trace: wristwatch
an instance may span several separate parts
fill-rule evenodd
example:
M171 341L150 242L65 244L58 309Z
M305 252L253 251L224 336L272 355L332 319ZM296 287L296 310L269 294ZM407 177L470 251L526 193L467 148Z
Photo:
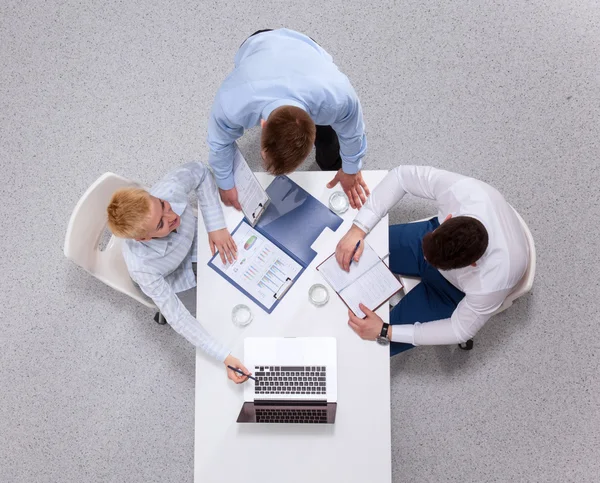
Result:
M385 346L389 345L390 341L388 338L388 332L389 324L383 322L383 326L380 334L376 339L377 343L383 346Z

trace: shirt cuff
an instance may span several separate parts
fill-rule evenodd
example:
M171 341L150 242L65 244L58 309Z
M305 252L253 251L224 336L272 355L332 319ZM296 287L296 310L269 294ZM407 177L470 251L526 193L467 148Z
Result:
M225 220L223 216L219 218L214 220L212 220L209 222L205 220L205 225L207 233L208 233L222 229L227 227Z
M231 189L235 186L233 173L232 173L225 178L221 179L215 177L216 183L219 188L223 190L227 190Z
M224 363L225 359L229 356L230 352L229 350L222 347L216 352L216 356L215 356L217 360Z
M380 219L374 212L369 209L368 205L364 205L359 211L355 218L354 223L355 224L368 233L376 226Z
M343 160L342 163L342 171L347 174L357 174L362 168L362 161L361 159L357 160L359 161L353 162Z
M364 234L369 234L370 230L369 228L364 225L359 221L355 219L353 222L353 224L366 233Z
M392 334L391 341L396 342L402 343L406 343L414 345L414 324L402 324L400 325L392 325Z

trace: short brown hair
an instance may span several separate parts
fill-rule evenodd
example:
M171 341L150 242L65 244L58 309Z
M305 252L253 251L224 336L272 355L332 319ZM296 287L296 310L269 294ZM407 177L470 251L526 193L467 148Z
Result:
M275 175L287 174L295 170L308 156L315 142L316 126L307 112L300 108L293 106L281 106L273 111L269 116L263 128L261 138L261 148L266 154L264 164L268 172Z
M444 222L435 230L426 234L422 242L423 253L428 263L436 268L443 270L448 270L466 267L474 263L484 255L488 245L488 234L483 224L477 219L466 216L460 216L451 218Z
M115 236L123 238L144 238L147 233L147 224L150 213L150 196L148 192L140 188L123 188L116 191L113 195L107 208L108 222L109 229Z

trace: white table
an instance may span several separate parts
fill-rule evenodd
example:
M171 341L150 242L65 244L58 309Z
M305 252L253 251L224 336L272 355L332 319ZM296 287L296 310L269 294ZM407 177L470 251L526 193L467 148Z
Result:
M348 230L357 211L350 209L343 216L344 222L335 233L327 228L312 246L318 254L270 316L207 265L210 255L205 228L200 214L198 240L198 316L208 330L231 349L233 355L243 360L243 341L246 336L333 336L337 338L338 367L338 403L336 421L334 425L291 425L237 424L236 419L243 403L243 387L228 380L224 366L197 351L196 366L195 439L195 483L280 482L371 482L384 483L391 481L390 389L389 350L373 342L362 341L347 325L347 308L330 288L330 300L326 306L318 308L311 305L308 299L308 289L315 282L327 283L314 268L333 252L338 241ZM327 189L326 185L334 175L329 172L295 172L289 177L325 204L332 192L341 188ZM381 257L388 253L388 217L380 222L366 240ZM246 328L240 329L231 323L231 308L240 302L251 307L255 320ZM386 171L363 171L363 176L372 190L386 175ZM240 212L224 207L228 229L233 230L243 218ZM265 173L256 173L259 180L265 188L273 177ZM389 320L389 307L385 303L377 312L385 321Z

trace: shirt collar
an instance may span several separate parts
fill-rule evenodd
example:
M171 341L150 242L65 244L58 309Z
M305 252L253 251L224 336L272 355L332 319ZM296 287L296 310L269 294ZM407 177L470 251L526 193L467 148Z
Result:
M179 216L181 216L186 208L188 203L186 202L170 202L172 210Z
M298 101L293 100L289 99L279 99L272 102L267 105L263 110L261 114L262 119L267 120L270 115L273 111L279 107L284 106L294 106L299 108L307 112L307 108L303 104Z
M146 241L140 242L143 246L154 251L163 257L165 255L168 247L169 242L173 234L171 232L168 236L161 238L157 238Z

